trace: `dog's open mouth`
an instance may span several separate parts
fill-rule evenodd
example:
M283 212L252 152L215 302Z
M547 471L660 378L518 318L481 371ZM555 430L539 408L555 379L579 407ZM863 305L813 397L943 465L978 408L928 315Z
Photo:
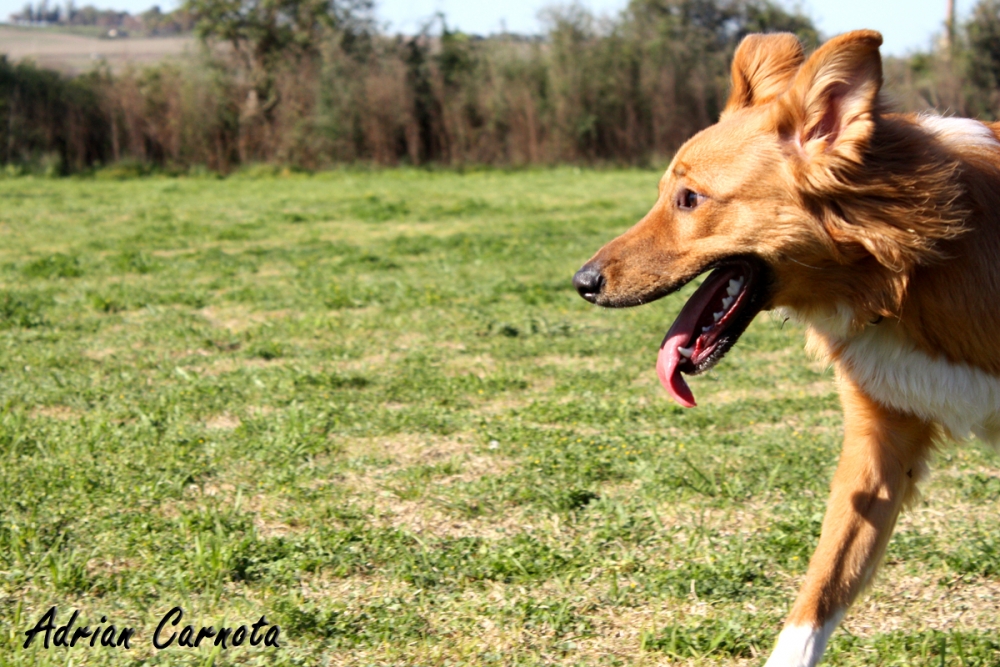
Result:
M696 375L713 367L737 341L749 324L765 305L767 288L764 268L756 261L740 259L726 263L712 272L687 302L665 336L658 355L657 372L662 385L678 403L688 408L696 405L693 394L681 374Z

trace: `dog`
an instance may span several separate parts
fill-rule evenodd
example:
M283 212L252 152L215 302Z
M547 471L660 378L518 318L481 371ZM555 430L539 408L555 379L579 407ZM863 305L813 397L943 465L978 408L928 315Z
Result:
M718 123L700 132L679 149L659 183L659 197L650 212L632 228L600 249L574 276L574 286L587 301L606 307L634 307L663 297L710 271L668 330L657 356L656 370L665 389L681 406L694 407L695 398L683 375L698 375L718 363L760 311L780 309L806 324L808 347L833 365L844 412L844 442L818 544L803 583L765 667L806 667L818 664L830 636L853 601L874 576L900 511L912 500L935 442L942 436L960 440L972 433L995 445L1000 439L1000 313L995 301L1000 289L1000 126L968 119L889 113L882 97L881 34L856 30L831 39L806 58L799 41L791 34L749 35L739 45L731 67L731 92Z

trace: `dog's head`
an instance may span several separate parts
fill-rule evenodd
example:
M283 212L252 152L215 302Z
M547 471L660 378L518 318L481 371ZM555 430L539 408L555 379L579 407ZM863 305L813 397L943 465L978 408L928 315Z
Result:
M806 60L800 42L790 34L750 35L740 44L732 64L732 92L718 123L695 135L678 151L659 183L659 198L649 213L634 227L602 248L574 277L574 284L586 300L607 307L639 306L671 293L706 271L713 271L685 306L665 337L656 366L662 383L681 405L694 406L694 399L680 373L697 374L713 366L728 351L760 310L781 306L804 312L816 309L840 310L861 321L884 313L893 291L867 275L899 274L910 259L913 228L901 229L899 210L879 211L879 199L890 209L893 185L880 176L868 184L873 139L880 115L878 99L882 76L879 33L859 30L828 41ZM876 139L913 145L912 138Z

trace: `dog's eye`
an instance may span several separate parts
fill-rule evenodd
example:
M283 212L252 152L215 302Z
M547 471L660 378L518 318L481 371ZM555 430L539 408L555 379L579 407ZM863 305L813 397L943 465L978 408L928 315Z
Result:
M684 188L678 193L677 202L677 206L683 210L693 210L704 201L707 197L703 195L686 188Z

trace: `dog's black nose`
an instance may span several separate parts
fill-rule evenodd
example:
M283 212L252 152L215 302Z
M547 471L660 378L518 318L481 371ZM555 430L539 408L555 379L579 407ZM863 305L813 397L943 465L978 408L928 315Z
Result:
M600 271L596 268L590 265L586 265L574 274L573 283L579 294L588 301L595 302L604 285L604 278Z

